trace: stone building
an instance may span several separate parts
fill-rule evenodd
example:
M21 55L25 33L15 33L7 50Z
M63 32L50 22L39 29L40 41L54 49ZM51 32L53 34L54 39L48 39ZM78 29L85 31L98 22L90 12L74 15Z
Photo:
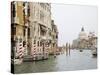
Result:
M12 59L15 55L15 58L20 58L24 57L24 59L31 58L33 59L31 60L34 60L47 59L49 55L50 52L54 53L53 49L54 50L56 50L57 46L58 33L57 26L55 25L53 20L51 20L51 4L49 3L41 3L35 2L37 3L30 2L14 1L12 2L11 3L11 35L12 55Z
M30 35L31 49L30 48L31 52L30 53L34 59L34 60L39 59L43 59L41 58L45 59L48 58L49 51L50 45L51 35L50 34L52 29L51 26L51 5L48 3L31 3L30 1Z
M79 32L78 38L73 40L73 42L72 47L78 49L80 49L87 48L88 40L88 36L84 29L84 27L82 27L81 30L80 34Z
M78 39L74 39L72 43L72 49L77 49L78 47L78 42L79 40Z
M91 47L97 46L97 36L93 33L90 32L89 34L86 33L84 29L84 27L82 27L81 32L79 34L78 38L74 40L73 41L72 47L78 49L91 49Z
M56 54L58 47L58 31L57 27L54 22L54 20L51 20L52 30L51 34L52 38L51 43L51 48L49 52L51 53L49 54Z
M91 49L97 49L97 36L93 33L95 32L90 32L88 36L89 40L88 38L88 48Z
M82 27L81 32L79 34L79 39L78 44L78 48L83 49L87 48L88 42L88 36L84 29L84 27Z
M14 1L12 2L11 3L11 52L12 58L22 58L23 57L25 52L24 53L25 49L26 48L28 47L23 47L27 44L25 43L27 40L27 34L28 36L26 29L27 31L29 23L28 19L29 15L29 10L27 5L26 7L26 3L25 2L17 1L18 2ZM27 7L27 9L25 8Z

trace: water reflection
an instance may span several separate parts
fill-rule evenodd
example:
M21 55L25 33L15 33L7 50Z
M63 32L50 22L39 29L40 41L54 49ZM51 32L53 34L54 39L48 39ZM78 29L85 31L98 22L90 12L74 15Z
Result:
M81 52L78 50L71 50L71 52L70 56L66 56L66 54L62 54L57 56L57 58L52 57L54 56L49 56L51 57L47 60L32 62L24 62L24 63L20 65L16 65L15 68L15 73L28 73L32 72L30 73L35 72L43 72L58 71L62 71L77 70L92 69L98 68L97 67L97 58L93 58L91 52L91 50L85 50L82 52Z

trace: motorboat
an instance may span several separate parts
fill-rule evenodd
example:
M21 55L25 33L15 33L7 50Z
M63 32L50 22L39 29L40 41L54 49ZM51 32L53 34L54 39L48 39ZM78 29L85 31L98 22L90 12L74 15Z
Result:
M82 48L80 51L81 52L83 52Z
M93 50L92 49L92 54L93 56L97 56L97 49Z

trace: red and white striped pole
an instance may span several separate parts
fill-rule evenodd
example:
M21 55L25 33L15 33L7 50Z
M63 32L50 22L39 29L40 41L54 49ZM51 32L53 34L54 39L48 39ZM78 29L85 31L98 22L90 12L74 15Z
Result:
M31 54L33 58L34 61L36 57L36 46L34 45L33 44Z
M24 53L24 48L22 43L19 43L17 49L18 57L21 58L23 57Z

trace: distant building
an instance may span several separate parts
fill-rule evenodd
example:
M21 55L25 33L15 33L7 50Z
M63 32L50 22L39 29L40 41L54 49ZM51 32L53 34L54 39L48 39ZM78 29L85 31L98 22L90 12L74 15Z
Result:
M55 54L57 52L58 46L58 31L57 27L54 22L54 20L51 20L52 29L51 34L52 38L51 43L51 48L49 52L51 53L49 54Z
M87 34L84 29L84 26L83 28L82 26L81 31L79 34L79 39L82 40L84 39L85 40L89 39L88 38Z
M83 49L83 48L87 48L88 40L88 36L84 29L84 27L82 27L81 32L79 34L79 39L78 44L78 48Z
M85 49L90 49L90 47L95 47L93 46L94 44L97 45L97 35L96 37L94 33L91 33L87 34L84 29L84 27L82 27L81 32L79 34L78 38L74 40L73 41L72 48ZM91 45L92 42L93 45Z
M95 36L94 32L90 32L88 36L89 40L88 38L88 48L91 49L96 49L97 47L97 39L98 39L96 35Z
M72 48L72 49L76 48L77 50L78 46L78 41L80 40L76 39L74 41L73 39Z

